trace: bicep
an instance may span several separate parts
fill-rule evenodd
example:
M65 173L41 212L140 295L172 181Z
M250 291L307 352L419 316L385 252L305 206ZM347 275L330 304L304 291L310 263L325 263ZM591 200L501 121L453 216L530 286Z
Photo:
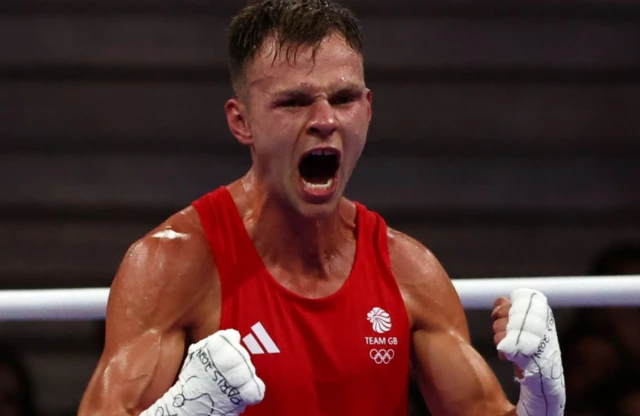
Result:
M413 352L413 364L416 371L421 390L429 408L434 415L504 415L511 407L493 373L484 360L461 333L457 329L443 327L436 330L416 330L412 336Z
M412 367L430 411L436 416L453 415L504 415L514 408L507 400L494 374L484 360L471 345L467 322L460 300L450 279L434 255L418 242L403 234L391 230L389 235L391 265L402 292L412 325Z
M439 285L431 285L431 295L422 298L417 326L412 335L414 367L419 369L420 386L428 406L435 415L503 415L508 413L513 407L508 401L496 377L484 359L471 344L468 326L463 308L453 285L442 268L438 264L433 271L441 276Z
M159 259L145 259L146 252L129 254L123 262L111 288L107 309L105 348L83 398L79 415L136 415L150 406L168 390L174 382L184 355L186 333L182 321L183 311L174 287L167 281L162 281L163 273L155 267Z

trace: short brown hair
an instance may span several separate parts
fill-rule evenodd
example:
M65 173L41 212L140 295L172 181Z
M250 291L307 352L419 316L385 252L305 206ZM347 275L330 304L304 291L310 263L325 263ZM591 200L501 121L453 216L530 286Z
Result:
M287 59L294 59L298 48L303 45L313 45L315 54L322 40L333 31L341 34L351 48L362 55L363 51L364 38L361 25L351 11L331 0L263 0L249 5L240 11L233 19L228 29L228 54L231 79L236 93L243 80L247 67L268 36L275 36L277 45L274 61L279 52L285 52Z

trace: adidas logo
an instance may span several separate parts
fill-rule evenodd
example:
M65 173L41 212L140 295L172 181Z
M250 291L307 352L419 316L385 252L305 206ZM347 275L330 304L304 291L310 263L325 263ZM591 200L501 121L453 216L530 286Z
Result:
M250 352L252 354L264 354L266 349L266 353L273 354L281 353L280 351L261 323L259 322L251 326L252 333L242 338L242 340L245 346Z

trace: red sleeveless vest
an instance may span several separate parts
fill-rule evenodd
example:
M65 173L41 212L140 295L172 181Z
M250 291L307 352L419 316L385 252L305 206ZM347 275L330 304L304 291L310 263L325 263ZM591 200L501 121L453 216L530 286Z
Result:
M221 329L235 328L241 333L243 345L250 353L258 375L266 384L265 398L260 404L248 408L243 415L312 416L337 416L346 415L386 416L407 415L407 388L409 375L410 335L407 311L394 277L391 272L387 243L387 226L380 216L357 203L356 253L351 273L341 288L332 295L318 299L304 298L283 287L268 272L250 238L229 191L223 186L193 203L206 233L219 273L222 291Z

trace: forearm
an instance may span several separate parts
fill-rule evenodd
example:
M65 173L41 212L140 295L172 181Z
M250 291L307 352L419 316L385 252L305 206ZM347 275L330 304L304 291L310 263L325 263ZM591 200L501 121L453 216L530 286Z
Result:
M152 371L134 371L134 365L125 365L130 361L127 356L120 360L105 360L100 363L86 390L79 409L78 416L139 416L152 400L148 398L149 394L145 394L152 380ZM130 375L123 372L124 367L132 371ZM145 359L140 357L137 362L138 367ZM156 360L152 360L154 365Z
M111 402L103 405L99 403L91 403L85 400L81 405L78 412L78 416L139 416L142 412L139 410L129 410L123 405Z
M87 411L80 411L77 416L140 416L141 412L137 411L133 412L126 411L125 409L118 409L120 410L98 411L89 410Z

